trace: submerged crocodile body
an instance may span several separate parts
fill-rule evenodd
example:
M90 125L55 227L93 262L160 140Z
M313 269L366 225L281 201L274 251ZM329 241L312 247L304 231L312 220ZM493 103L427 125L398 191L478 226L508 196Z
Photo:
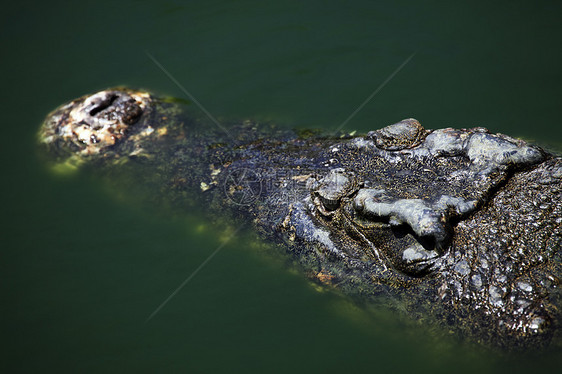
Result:
M145 185L153 198L186 210L197 204L216 214L252 224L264 239L282 246L312 279L335 288L361 302L381 303L471 340L508 349L548 346L554 336L559 342L561 296L559 286L562 269L562 159L539 148L501 134L492 134L483 128L427 130L412 118L361 136L329 136L275 129L248 121L230 126L228 132L185 116L180 105L160 100L147 93L115 88L75 100L50 113L40 131L41 145L58 165L89 165L93 171L126 177L127 183Z

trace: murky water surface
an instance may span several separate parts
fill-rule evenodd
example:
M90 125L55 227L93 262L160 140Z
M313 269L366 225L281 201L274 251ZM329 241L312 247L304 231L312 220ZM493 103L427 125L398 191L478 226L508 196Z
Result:
M64 177L51 175L36 158L35 134L44 116L56 106L83 94L119 84L152 90L162 95L186 96L145 54L149 53L219 120L249 117L291 127L337 128L376 90L375 95L344 127L364 132L413 116L428 128L481 126L562 149L562 128L559 121L562 51L561 7L553 2L502 2L460 5L455 2L291 1L205 1L156 1L44 3L3 6L0 37L2 77L2 215L0 272L3 372L179 372L341 372L345 370L377 372L473 372L488 373L545 372L561 368L562 352L506 357L447 339L434 339L429 332L386 311L359 309L340 296L318 291L299 274L286 269L282 261L256 250L241 234L230 242L146 324L145 320L218 247L225 228L213 226L194 214L174 218L113 195L102 183L83 174Z

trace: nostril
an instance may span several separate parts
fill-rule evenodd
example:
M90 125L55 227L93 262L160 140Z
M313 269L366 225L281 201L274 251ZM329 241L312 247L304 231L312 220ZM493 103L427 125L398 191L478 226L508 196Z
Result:
M89 114L90 116L94 116L100 112L106 109L113 104L118 97L118 95L114 94L112 94L102 100L90 110Z

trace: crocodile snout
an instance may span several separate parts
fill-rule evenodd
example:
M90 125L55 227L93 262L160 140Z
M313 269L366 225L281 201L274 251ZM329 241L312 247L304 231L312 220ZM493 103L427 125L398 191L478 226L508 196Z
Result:
M84 96L58 108L47 117L40 133L40 142L48 144L54 144L58 150L86 155L99 153L103 149L115 144L123 138L130 127L136 123L147 108L150 101L150 94L126 89L111 89L101 91L92 95Z

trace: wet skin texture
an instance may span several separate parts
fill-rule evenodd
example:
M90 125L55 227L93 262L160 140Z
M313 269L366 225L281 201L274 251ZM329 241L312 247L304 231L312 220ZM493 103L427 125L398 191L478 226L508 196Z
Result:
M535 146L501 134L491 134L484 128L427 130L412 118L360 136L325 136L310 132L297 133L247 121L229 125L229 134L187 116L179 105L157 99L147 93L115 88L74 100L49 114L40 131L40 144L51 162L74 167L84 166L106 175L126 175L132 183L146 185L153 196L183 210L202 203L211 214L252 224L263 239L281 246L310 278L341 291L361 303L378 303L401 311L413 318L474 341L508 350L537 349L559 341L560 305L559 277L562 273L562 159Z

